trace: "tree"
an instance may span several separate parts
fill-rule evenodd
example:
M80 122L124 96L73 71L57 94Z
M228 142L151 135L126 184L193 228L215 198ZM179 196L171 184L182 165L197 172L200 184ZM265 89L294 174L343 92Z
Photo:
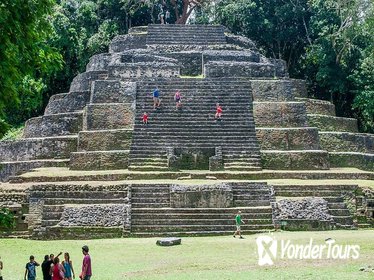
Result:
M1 208L0 209L0 227L7 229L10 229L14 227L15 223L14 216L10 211L9 209L3 207Z
M27 105L34 112L39 110L42 104L38 101L31 105L22 103L30 92L24 91L27 82L29 85L42 82L41 80L50 75L61 66L61 56L47 43L51 32L49 15L51 15L54 4L54 0L3 0L0 5L0 74L1 78L0 83L0 136L5 133L5 129L10 128L4 123L9 122L6 113L6 108L13 108L12 114L16 115L19 108ZM39 97L44 93L40 91L36 93Z

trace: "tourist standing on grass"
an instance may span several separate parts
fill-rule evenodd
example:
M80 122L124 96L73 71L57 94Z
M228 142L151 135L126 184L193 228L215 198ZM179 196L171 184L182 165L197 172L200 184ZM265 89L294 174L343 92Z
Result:
M92 275L91 263L91 259L89 253L89 249L86 245L82 247L82 252L84 256L83 261L82 267L82 271L80 275L80 278L83 280L90 280Z
M75 277L75 275L73 267L72 262L70 259L70 256L68 252L67 251L64 255L64 262L63 260L62 264L65 270L65 274L64 279L67 280L72 280L72 275L74 279Z
M2 274L3 266L3 262L1 260L1 256L0 258L0 280L3 280Z
M51 267L53 263L54 258L54 254L50 254L48 258L48 255L45 255L44 260L41 266L42 268L43 276L43 280L52 280L51 269ZM63 253L61 252L56 256L58 257Z
M160 92L157 86L153 92L153 98L154 106L153 104L154 109L159 108L160 106Z
M36 267L39 266L39 263L36 262L34 257L32 254L29 259L29 261L26 265L26 269L24 279L31 280L35 280L36 278Z
M217 120L221 120L222 112L223 112L222 108L219 103L216 103L216 110L215 119Z
M179 90L177 90L174 96L174 99L176 103L176 110L178 110L181 106L182 105L181 102L181 94Z
M233 237L235 238L238 233L240 237L242 240L243 238L241 234L241 226L242 222L244 225L244 221L241 218L241 211L238 211L238 212L235 218L236 226L236 231L234 233Z
M57 257L55 257L53 261L53 263L51 267L50 271L52 275L52 280L62 280L64 279L65 271L64 267L60 263L59 258Z

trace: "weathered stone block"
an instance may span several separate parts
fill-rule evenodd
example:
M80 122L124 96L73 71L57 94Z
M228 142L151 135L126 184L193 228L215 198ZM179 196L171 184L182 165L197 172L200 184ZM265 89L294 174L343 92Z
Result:
M83 120L83 112L73 112L71 113L65 113L61 114L47 115L30 119L26 121L23 136L25 138L43 137L47 137L67 135L77 134L82 128Z
M84 130L98 130L117 129L132 128L134 123L134 112L133 105L128 103L110 103L106 104L91 104L87 106L84 115L85 115L84 122Z
M322 148L330 152L347 152L345 151L353 152L370 153L374 153L374 135L368 134L357 133L341 132L320 132L319 134Z
M276 73L275 68L273 64L265 63L241 62L229 62L215 61L211 61L211 62L204 64L204 76L209 78L220 77L248 77L252 78L259 77L274 78Z
M91 103L131 103L135 102L136 94L136 82L123 82L116 80L98 80L93 82L92 89L91 99Z
M301 102L254 102L253 105L255 122L257 127L303 127L307 126L307 118L305 104Z
M176 77L180 75L180 66L172 63L154 63L150 64L144 63L139 63L135 64L129 64L117 65L109 66L109 77L114 79L118 78L122 79L139 78L143 78L166 77Z
M299 97L306 98L308 97L308 94L306 82L305 80L295 79L290 79L292 87L292 92L295 97Z
M95 80L101 79L105 79L107 76L107 71L88 71L90 72L85 72L77 75L73 80L70 86L69 92L75 92L90 91L91 89L91 83Z
M242 62L260 62L260 56L258 52L256 51L252 51L248 50L246 51L224 50L204 50L201 55L204 63L207 63L211 61L221 61Z
M331 102L322 100L305 98L297 98L297 101L305 102L308 114L317 114L335 116L335 106Z
M213 185L201 185L197 186L179 185L172 185L170 191L170 199L171 207L176 208L225 208L233 206L233 195L231 186L223 184L217 184Z
M77 152L71 154L70 165L70 169L75 170L105 170L124 169L128 169L128 162L129 150L124 150L122 151L99 151Z
M268 151L262 150L261 153L262 161L262 165L264 169L277 170L288 170L286 169L295 170L324 170L329 169L328 152L319 150L315 151Z
M102 54L97 54L92 56L86 66L86 70L87 72L92 71L106 71L111 61L113 56L116 56L109 53L100 53Z
M320 115L308 114L308 121L310 126L314 126L316 127L322 131L333 131L354 132L358 132L357 120L352 118L336 117L332 116Z
M98 151L103 150L101 151L116 150L129 150L132 141L132 137L133 129L122 129L120 130L112 130L90 131L83 131L79 133L79 144L78 151Z
M370 154L351 152L329 152L329 155L331 167L355 167L363 170L374 171L374 154Z
M82 111L90 99L90 91L84 91L82 92L73 92L53 95L50 99L48 104L45 110L45 115L64 113L78 111Z
M12 176L13 176L35 168L48 167L67 167L69 161L64 159L65 160L38 160L28 161L8 162L4 162L0 163L0 180L3 181L7 181L11 175Z
M99 227L123 227L127 219L130 214L130 206L123 204L104 204L84 205L81 204L77 205L65 205L60 221L57 226L66 227L75 226L82 227L80 226Z
M202 62L203 64L202 56L202 52L192 51L185 51L181 52L178 52L166 53L162 55L167 56L175 59L179 62L180 68L180 75L191 76L197 76L202 74Z
M168 238L163 238L156 241L156 244L160 246L169 246L180 245L181 243L181 238L170 237Z
M315 128L256 128L256 134L258 139L262 150L319 150L320 148L318 130Z
M147 33L139 33L137 34L129 34L116 36L112 41L109 46L109 52L111 53L120 52L131 49L138 49L147 48L146 43Z
M225 33L227 43L230 44L246 49L257 50L257 48L254 42L248 38L242 36L238 36L230 33Z
M0 142L0 161L24 161L36 159L61 158L70 158L70 153L77 150L77 136L66 136L64 137L42 138L22 139L14 141L8 141Z
M255 101L293 101L294 99L291 82L288 80L251 80L252 87L253 99Z

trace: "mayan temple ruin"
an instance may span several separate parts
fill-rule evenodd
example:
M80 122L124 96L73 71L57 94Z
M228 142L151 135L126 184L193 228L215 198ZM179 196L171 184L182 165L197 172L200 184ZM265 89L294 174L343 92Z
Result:
M359 133L356 119L337 117L332 102L308 98L305 81L290 79L284 61L264 57L250 39L232 34L221 25L150 25L130 29L129 34L115 37L109 47L109 52L92 56L84 72L75 77L68 93L59 93L51 97L43 115L27 120L22 140L0 142L0 204L12 210L17 220L15 229L2 232L2 236L42 239L67 238L101 238L135 236L202 235L232 234L234 230L233 216L239 209L249 222L241 227L244 233L257 233L282 228L288 230L315 230L374 227L374 192L358 182L374 180L374 135ZM160 93L160 108L153 109L152 93L157 86ZM177 110L174 95L179 89L183 106ZM215 119L217 102L223 111L221 120ZM143 125L142 116L145 111L148 115L148 125Z

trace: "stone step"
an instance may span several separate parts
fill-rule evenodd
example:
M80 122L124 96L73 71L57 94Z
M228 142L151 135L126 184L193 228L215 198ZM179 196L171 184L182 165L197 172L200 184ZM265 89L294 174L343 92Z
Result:
M165 211L155 212L150 213L144 212L144 214L137 209L134 211L132 211L132 219L136 221L145 219L160 220L175 220L177 219L181 221L191 219L195 220L196 219L219 219L223 220L232 221L236 214L228 213L175 213L169 212L171 213L165 213ZM258 219L263 220L268 220L272 217L271 213L246 213L242 215L245 220L249 219L252 220Z
M235 231L236 229L235 224L231 225L197 225L188 224L184 225L149 225L145 226L139 225L131 225L131 232L141 231L164 232L168 232L172 231L174 232L197 231L206 231L210 230L215 231L225 231L223 230L230 231L228 230ZM266 229L272 228L274 226L271 224L258 224L254 225L242 225L243 230L247 230Z
M164 166L156 165L158 166L149 165L145 165L141 166L134 164L130 164L128 168L129 170L134 171L168 171L171 169L165 164Z
M347 118L330 116L324 115L312 114L308 114L308 122L310 126L314 126L318 128L322 131L340 131L357 133L358 131L357 120L352 118Z
M45 201L45 205L53 205L64 204L80 204L78 205L87 204L123 204L125 200L126 199L119 198L111 199L107 198L103 199L99 198L75 198L69 197L65 198L61 198L57 197L59 198L50 198L46 200Z
M273 209L269 206L267 207L247 207L225 208L166 208L160 209L156 208L152 209L144 208L133 209L132 212L133 214L140 213L147 215L153 215L154 213L175 214L198 214L196 215L205 214L229 214L235 216L239 210L241 211L243 216L250 214L271 214Z
M333 215L334 216L350 216L350 212L347 208L345 209L333 209L329 208L329 214Z
M158 203L160 202L150 202L146 203L138 202L133 202L135 203L131 203L132 209L132 210L136 208L159 208L170 207L170 203L168 202Z
M72 197L76 199L88 199L92 198L111 199L123 199L127 197L127 190L123 191L107 191L106 189L102 189L99 191L75 191L70 189L70 188L64 191L63 187L60 191L52 191L44 189L38 192L39 191L32 190L32 196L35 198L40 198L46 200L53 200L57 198L70 198Z
M235 207L254 207L265 206L269 206L270 204L270 203L269 199L253 201L254 200L249 200L245 199L241 200L239 199L235 199L234 202Z
M323 199L324 199L329 203L344 203L344 198L342 196L336 197L337 196L333 197L328 197L324 196Z
M233 234L233 230L225 230L221 231L215 230L211 230L205 231L201 230L199 231L190 231L178 232L174 231L164 232L146 232L142 231L138 232L131 232L131 236L138 237L148 237L163 236L167 237L172 236L210 236L227 235L231 235ZM255 234L264 233L269 233L269 232L274 230L273 226L267 229L245 230L240 230L243 235Z
M132 197L131 199L131 203L136 205L143 204L147 205L150 204L156 204L158 203L163 204L167 205L166 204L170 205L170 196L165 195L167 196L153 197Z
M329 209L345 209L343 210L347 209L347 207L345 203L343 202L329 202L328 205Z
M116 150L112 151L97 151L81 152L77 152L71 153L70 165L70 169L75 170L104 170L127 169L128 165L129 150Z
M352 216L332 216L335 222L338 223L339 223L343 225L351 225L353 224L353 220Z
M180 218L172 219L139 219L133 218L131 226L144 226L144 227L161 225L159 226L182 225L206 225L208 226L223 225L235 226L235 221L233 218L229 219L221 219L209 218L205 219L201 218L193 219L178 219ZM244 219L245 223L249 225L260 225L265 224L267 225L272 224L272 220L270 216L270 219Z

